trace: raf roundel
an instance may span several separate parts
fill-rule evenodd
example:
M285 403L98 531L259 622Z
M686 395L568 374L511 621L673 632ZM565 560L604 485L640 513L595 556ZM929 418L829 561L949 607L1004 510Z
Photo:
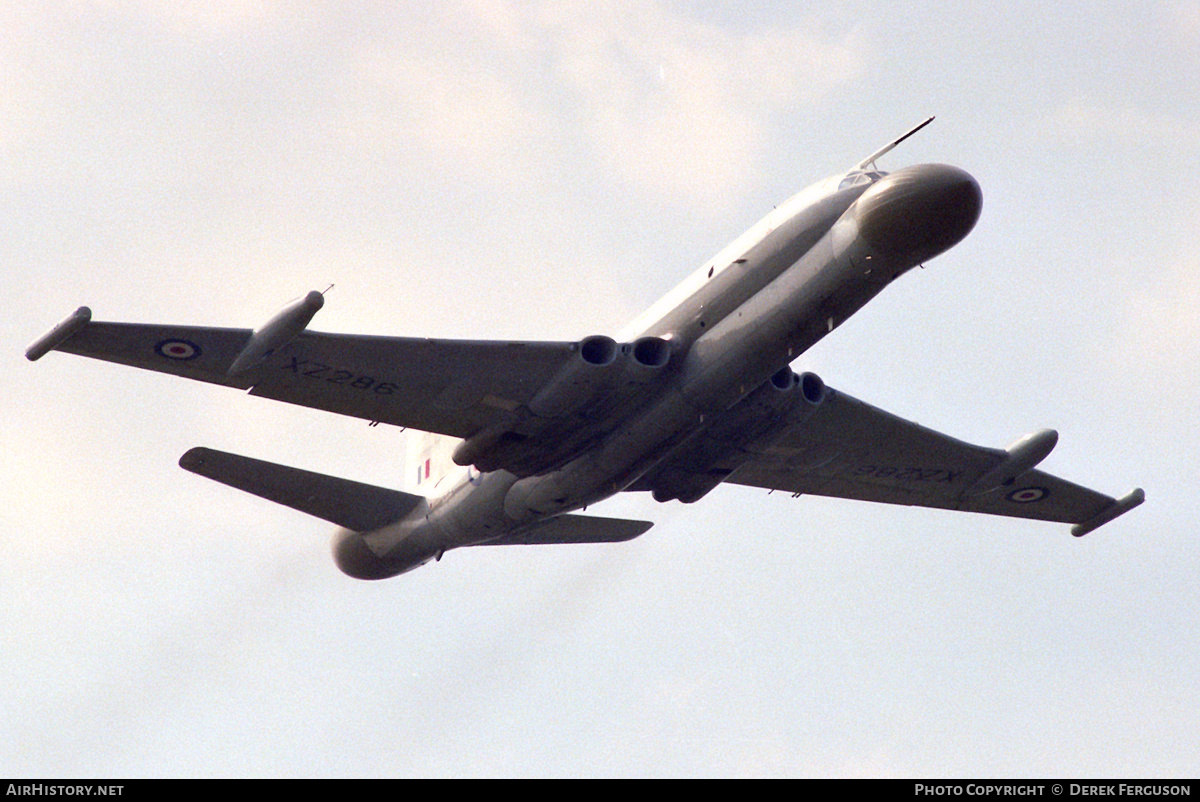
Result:
M155 349L158 354L169 359L184 361L195 359L202 353L199 346L187 340L175 339L167 339L158 343Z
M1039 501L1048 495L1048 491L1040 487L1029 487L1014 491L1007 496L1008 500L1017 503L1030 503Z

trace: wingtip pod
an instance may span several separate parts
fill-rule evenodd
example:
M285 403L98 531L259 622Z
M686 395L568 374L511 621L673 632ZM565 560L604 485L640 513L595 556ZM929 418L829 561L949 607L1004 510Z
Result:
M209 449L202 447L193 447L183 454L178 461L178 466L190 472L199 474L205 464L205 458L210 453Z
M247 344L235 359L228 370L229 376L236 376L259 364L267 355L291 342L305 329L314 316L324 306L324 297L320 292L310 291L306 296L286 306L270 320L254 332Z
M1037 465L1047 457L1057 444L1059 435L1056 430L1044 429L1024 436L1009 446L1002 461L994 468L974 483L968 490L968 495L979 495L996 490Z
M50 351L54 349L87 325L90 321L92 314L90 308L82 306L56 326L49 332L41 337L28 347L25 353L27 360L36 361Z
M1116 500L1102 512L1090 519L1072 527L1071 534L1075 537L1081 537L1089 533L1143 503L1145 499L1145 494L1142 488L1137 488L1121 498Z

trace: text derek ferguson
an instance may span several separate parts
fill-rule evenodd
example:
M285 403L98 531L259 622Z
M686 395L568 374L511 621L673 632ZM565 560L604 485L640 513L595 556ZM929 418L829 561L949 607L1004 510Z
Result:
M1120 784L1069 784L1057 783L1048 785L992 784L915 784L914 796L1064 796L1191 796L1191 785Z

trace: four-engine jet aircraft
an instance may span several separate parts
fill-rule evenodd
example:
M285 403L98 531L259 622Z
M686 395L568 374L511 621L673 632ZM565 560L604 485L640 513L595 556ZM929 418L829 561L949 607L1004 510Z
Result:
M903 273L954 246L973 228L981 209L981 190L970 174L949 165L924 164L881 173L874 163L928 120L854 166L804 189L703 265L617 337L589 336L578 342L489 342L326 334L304 330L325 299L316 291L290 305L257 330L93 322L83 307L26 351L30 360L57 350L248 390L253 395L428 432L435 441L414 465L427 496L385 489L204 448L191 449L179 460L182 468L337 524L333 553L339 567L353 578L378 579L406 572L458 546L628 541L647 530L652 523L574 513L620 491L648 491L657 501L695 502L722 482L810 494L1073 523L1079 537L1143 502L1140 488L1117 500L1034 469L1058 441L1052 429L1026 435L1005 451L972 445L906 421L830 388L812 373L795 374L789 364ZM437 476L433 464L446 453L451 471Z

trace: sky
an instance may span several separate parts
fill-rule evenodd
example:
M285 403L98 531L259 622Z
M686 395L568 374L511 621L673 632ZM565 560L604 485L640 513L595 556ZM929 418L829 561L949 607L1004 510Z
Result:
M0 3L0 251L7 301L0 322L0 467L0 777L650 776L1194 777L1200 767L1200 601L1196 490L1200 408L1200 2L867 2L518 2L459 0L420 5L255 0ZM1081 540L1058 525L722 487L690 507L626 494L594 508L600 514L649 519L657 525L628 545L457 550L415 572L375 584L350 580L332 565L329 524L181 471L177 458L199 444L389 487L402 482L398 430L59 353L29 364L24 347L81 304L103 320L256 327L292 298L333 285L312 329L385 335L565 340L617 330L797 189L855 163L930 114L938 120L881 160L881 169L944 161L972 172L984 190L983 216L967 240L899 281L794 363L833 387L964 440L1000 448L1044 426L1061 432L1044 469L1115 496L1143 486L1146 504Z

